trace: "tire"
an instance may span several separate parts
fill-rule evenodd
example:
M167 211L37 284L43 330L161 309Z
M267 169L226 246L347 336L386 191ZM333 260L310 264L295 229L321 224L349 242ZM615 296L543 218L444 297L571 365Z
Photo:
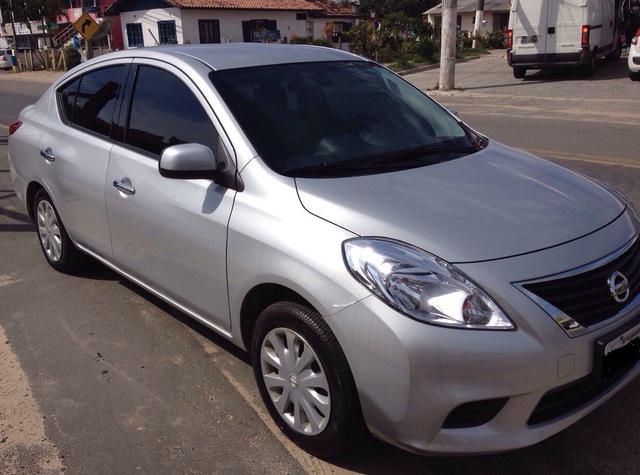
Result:
M350 449L365 433L356 387L345 355L327 324L317 312L303 305L290 302L280 302L267 307L259 316L253 333L251 349L254 374L261 396L271 416L283 433L299 446L315 456L327 458L336 456ZM291 354L283 351L281 345L294 348L291 358L301 364L302 371L294 369L287 357L274 359L270 355ZM271 392L266 386L265 375L271 375ZM282 409L276 409L276 403L284 397ZM311 400L324 402L324 404L309 405ZM313 393L304 388L313 388ZM310 407L311 416L306 414ZM313 399L310 394L317 395Z
M640 72L635 72L629 71L629 78L633 81L640 81Z
M50 196L43 190L39 190L36 195L33 204L33 213L38 240L43 253L48 263L56 270L65 273L71 273L77 271L81 266L87 262L87 257L76 248L70 239Z
M596 53L595 51L589 55L588 62L581 67L581 75L584 77L593 77L595 73L596 67Z
M520 67L514 67L513 70L514 77L517 79L524 79L527 71L526 68Z

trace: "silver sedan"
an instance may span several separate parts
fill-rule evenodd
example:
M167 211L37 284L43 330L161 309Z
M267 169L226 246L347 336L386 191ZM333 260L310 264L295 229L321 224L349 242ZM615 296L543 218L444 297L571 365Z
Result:
M56 271L73 272L91 256L251 353L257 385L271 415L284 433L306 450L321 456L335 456L369 433L398 446L424 454L497 452L534 444L562 430L606 401L640 373L640 221L627 197L603 184L486 138L395 74L368 60L337 50L306 46L231 44L136 49L102 56L78 66L57 80L37 103L24 109L9 131L9 159L14 188L36 224L45 258Z

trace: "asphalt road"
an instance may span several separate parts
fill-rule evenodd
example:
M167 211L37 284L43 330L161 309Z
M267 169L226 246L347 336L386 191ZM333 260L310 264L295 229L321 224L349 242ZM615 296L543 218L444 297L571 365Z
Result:
M0 145L0 330L5 329L7 348L20 362L5 377L0 363L0 473L56 473L61 465L70 473L286 473L351 471L373 473L640 473L640 381L636 381L604 406L565 431L536 446L507 454L462 458L422 458L373 440L364 443L358 450L330 463L316 459L298 450L278 433L260 403L247 357L219 337L97 263L78 276L61 275L52 270L41 255L34 231L11 190L5 146ZM620 97L629 87L619 65L605 65L592 82L566 75L532 78L530 96L526 87L516 84L500 58L492 57L458 66L465 90L452 95L434 95L445 104L459 110L461 117L478 129L507 144L531 150L564 165L616 185L640 204L640 161L637 136L640 108L636 96ZM16 428L10 408L2 415L3 386L14 385L17 380L29 382L24 397L35 403L15 414L31 411L42 421L42 434L13 443ZM35 99L47 84L0 75L0 125L14 120L18 110ZM423 88L436 76L432 71L408 78ZM631 103L616 107L617 99ZM554 84L561 84L561 92L554 91ZM485 89L471 90L474 84Z

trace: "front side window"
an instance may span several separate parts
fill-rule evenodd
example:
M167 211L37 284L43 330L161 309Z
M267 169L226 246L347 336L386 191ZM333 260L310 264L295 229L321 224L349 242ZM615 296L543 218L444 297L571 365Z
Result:
M210 74L210 78L261 157L273 170L284 175L314 177L362 175L429 165L455 159L477 151L479 145L473 134L440 106L408 83L380 66L368 62L350 61L288 64L217 71Z
M138 23L130 23L126 25L127 40L129 47L143 47L144 45L142 25Z
M124 80L125 66L119 65L92 71L82 76L78 90L72 122L77 125L109 137L113 118L113 113L120 86Z
M139 66L131 106L126 142L130 145L155 155L159 156L166 147L186 143L199 143L207 146L213 151L217 151L218 137L217 131L200 103L188 87L176 76L165 70L149 66Z
M159 44L177 44L176 25L174 19L169 21L158 21L158 26Z

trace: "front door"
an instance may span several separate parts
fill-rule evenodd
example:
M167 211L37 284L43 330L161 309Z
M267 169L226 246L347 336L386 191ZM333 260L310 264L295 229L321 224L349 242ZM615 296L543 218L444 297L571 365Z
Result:
M50 169L46 183L56 201L56 206L72 239L76 242L103 256L111 255L111 248L105 204L105 180L112 144L110 137L115 105L124 82L131 60L121 60L119 64L94 68L61 85L56 92L57 107L51 110L52 119L46 122L40 144L42 158Z
M217 154L231 149L220 134L213 113L200 93L187 76L172 66L147 60L136 60L133 67L137 69L124 143L113 145L107 176L106 199L114 262L120 268L202 320L225 329L230 328L226 276L226 247L227 225L231 212L235 191L219 186L208 180L171 179L160 176L158 169L159 159L164 148L181 143L200 143L208 146Z

